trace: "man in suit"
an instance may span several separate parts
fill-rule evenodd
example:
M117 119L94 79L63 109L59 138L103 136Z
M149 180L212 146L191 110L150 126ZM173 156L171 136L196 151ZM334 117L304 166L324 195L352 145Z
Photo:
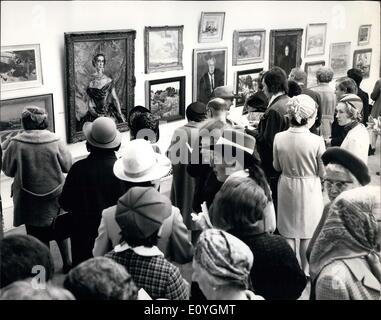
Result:
M198 92L198 96L197 101L207 104L213 96L213 92L215 88L224 85L224 72L221 70L215 67L216 61L215 56L208 55L205 59L208 65L208 71L201 78L199 83Z

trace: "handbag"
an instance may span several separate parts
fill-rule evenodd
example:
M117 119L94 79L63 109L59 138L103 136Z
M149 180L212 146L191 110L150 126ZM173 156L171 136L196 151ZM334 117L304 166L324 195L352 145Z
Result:
M64 240L70 237L71 237L73 228L73 221L72 216L70 213L66 212L61 212L61 210L59 210L59 214L54 218L51 227L52 235L54 239L59 241Z

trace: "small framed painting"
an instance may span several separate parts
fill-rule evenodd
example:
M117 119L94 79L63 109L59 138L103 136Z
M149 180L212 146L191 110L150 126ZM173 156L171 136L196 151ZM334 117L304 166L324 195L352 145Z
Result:
M258 87L259 75L263 68L259 68L257 69L252 69L240 71L237 71L236 76L235 86L237 95L239 96L236 101L236 107L243 106L247 98L253 94L258 91Z
M261 62L264 60L265 40L265 30L238 30L234 31L233 38L233 65L240 65Z
M334 78L338 78L346 75L347 70L350 68L351 47L351 43L349 42L342 42L340 43L332 43L330 49L330 53L329 64L332 69L334 72Z
M371 29L371 25L362 25L359 27L358 40L358 45L364 45L369 44L370 38Z
M307 75L307 88L309 88L313 87L317 85L316 73L319 68L325 66L325 61L321 60L321 61L310 62L306 62L305 65L305 71Z
M27 106L36 106L46 110L48 116L49 124L48 130L54 132L55 130L54 116L53 101L53 94L45 94L43 95L32 96L3 100L1 100L0 107L0 142L5 141L9 136L13 136L17 134L22 128L21 120L21 116L23 109Z
M145 27L145 73L174 70L178 70L183 68L182 58L183 54L183 26L165 26L161 27Z
M146 104L152 113L158 117L162 121L173 121L183 119L185 118L185 76L177 77L147 81L146 84Z
M307 27L306 38L306 42L305 57L319 55L324 55L325 51L325 50L327 23L319 23L315 24L309 24Z
M361 70L363 74L363 78L369 78L371 64L372 50L373 49L364 49L362 50L356 50L354 51L353 60L353 68L356 68Z
M224 24L225 16L225 12L202 12L201 17L199 29L199 39L198 39L200 43L207 42L218 42L222 40L223 36Z
M0 72L1 84L1 90L5 91L38 87L43 84L40 49L40 44L32 44L29 45L1 46L1 68Z

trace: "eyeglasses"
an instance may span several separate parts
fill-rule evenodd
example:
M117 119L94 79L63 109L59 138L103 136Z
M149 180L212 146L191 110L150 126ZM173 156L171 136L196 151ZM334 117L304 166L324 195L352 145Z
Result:
M354 182L352 181L336 181L328 179L325 179L324 182L327 186L328 187L330 187L335 186L335 187L340 189L345 187L349 184Z

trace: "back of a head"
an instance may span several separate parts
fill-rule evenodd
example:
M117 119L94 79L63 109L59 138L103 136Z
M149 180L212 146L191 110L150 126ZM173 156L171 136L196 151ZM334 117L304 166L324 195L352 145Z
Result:
M298 83L303 83L301 84L305 85L307 80L307 76L306 72L305 72L299 68L293 68L290 73L289 77L292 81L293 80Z
M352 68L347 71L347 76L352 79L354 80L358 87L359 87L363 79L363 75L361 70L356 68Z
M293 97L301 94L302 93L302 89L298 83L296 81L292 80L288 80L288 95L289 97Z
M319 83L328 83L332 81L334 74L333 70L331 68L327 67L321 67L317 70L316 75L316 77Z
M268 203L268 199L264 191L252 178L234 177L229 177L216 195L209 211L211 221L213 225L228 231L232 229L241 230L255 223L263 218L263 211Z
M270 93L275 94L281 92L288 92L287 76L285 71L281 68L276 66L267 71L264 75L264 81Z
M227 111L227 105L224 99L220 98L215 98L211 100L210 100L207 105L207 109L211 111L213 117L215 117L221 114L222 113Z
M193 102L187 107L186 112L186 116L188 120L189 121L200 122L206 119L207 117L207 113L205 104L201 102Z
M83 262L70 271L64 282L64 286L74 295L77 300L136 300L138 291L131 276L123 266L109 258L103 257L96 257Z
M29 106L24 108L21 115L21 119L23 127L26 130L43 130L49 127L49 123L47 114L45 110L39 107L35 106Z
M0 288L4 287L13 282L35 276L37 272L43 270L45 276L47 281L51 279L54 273L54 262L50 252L49 248L36 238L28 235L8 235L0 241Z
M357 94L358 90L356 82L352 79L348 77L342 77L338 79L337 78L336 83L340 89L342 91L348 94Z
M33 283L34 279L30 278L23 280L14 282L1 290L0 296L0 300L75 300L74 296L67 290L49 283Z
M141 113L137 114L132 118L131 123L131 137L136 138L143 138L153 143L157 142L160 136L159 127L159 120L156 116L148 112L144 112L146 113Z

